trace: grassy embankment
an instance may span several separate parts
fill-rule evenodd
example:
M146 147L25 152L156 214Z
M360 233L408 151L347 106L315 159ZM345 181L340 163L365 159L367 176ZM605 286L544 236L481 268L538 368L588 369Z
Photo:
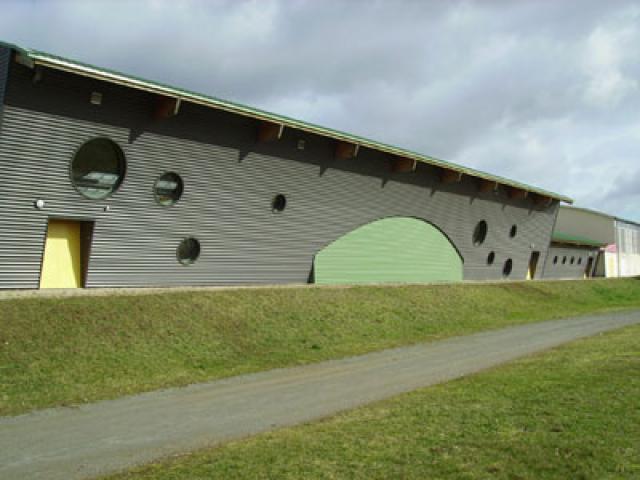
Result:
M109 478L115 480L282 479L427 479L593 479L639 479L640 473L640 326L625 329L583 340L479 374L418 391L339 415L328 420L266 434L138 469Z
M640 280L626 280L380 287L273 289L181 292L131 296L55 298L29 298L0 301L0 415L12 415L43 407L74 404L278 367L303 364L512 325L592 312L640 307Z

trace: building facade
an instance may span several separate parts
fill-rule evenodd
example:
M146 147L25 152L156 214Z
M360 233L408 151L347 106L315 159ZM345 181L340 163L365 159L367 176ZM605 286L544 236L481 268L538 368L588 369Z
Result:
M616 240L614 248L607 252L609 259L607 273L607 277L619 277L640 276L640 224L627 220L616 218L614 227Z
M0 204L0 288L165 286L300 283L368 283L382 281L449 281L466 279L539 278L547 258L549 241L560 202L570 198L368 140L45 54L7 45L0 47L0 162L3 174L3 200Z

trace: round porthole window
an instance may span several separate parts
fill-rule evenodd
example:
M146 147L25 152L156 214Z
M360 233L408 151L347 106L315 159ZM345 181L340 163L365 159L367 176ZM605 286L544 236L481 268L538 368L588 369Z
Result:
M502 272L504 277L508 277L511 273L513 264L512 259L507 259L504 264L503 268L503 272Z
M177 174L172 172L168 172L161 175L156 181L154 185L154 193L156 200L160 205L167 206L175 204L181 197L183 190L183 183L181 177Z
M517 232L517 227L514 223L511 228L509 234L510 237L513 238L516 236Z
M476 226L473 232L473 245L477 246L481 245L485 241L488 229L487 221L481 220Z
M194 238L190 237L191 238L185 238L179 245L177 249L176 254L178 261L184 265L189 265L194 263L198 258L200 254L200 244L198 240Z
M494 253L493 251L489 253L487 257L487 265L491 265L494 263L495 257L495 251Z
M281 212L286 208L287 202L286 197L282 194L278 194L273 198L272 205L272 210L275 212Z
M123 152L116 143L106 138L95 138L84 143L78 150L72 159L71 168L71 181L77 191L87 198L96 200L105 198L117 190L124 179L126 168L126 162Z

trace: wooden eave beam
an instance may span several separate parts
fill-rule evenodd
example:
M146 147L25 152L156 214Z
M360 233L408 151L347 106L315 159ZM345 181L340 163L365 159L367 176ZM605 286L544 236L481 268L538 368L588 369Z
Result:
M535 204L538 205L546 207L550 206L553 200L552 198L544 195L539 194L535 194L534 193L533 198Z
M442 168L440 174L440 179L441 183L447 184L452 183L457 183L461 181L463 173L458 171Z
M359 146L360 145L342 141L338 141L336 145L335 154L335 158L339 160L344 160L354 158L357 156L359 150Z
M284 125L265 121L261 121L258 125L258 131L257 138L258 142L269 142L279 140L282 136L284 129Z
M179 113L180 106L181 104L181 100L177 98L162 96L158 95L156 99L156 103L154 113L154 120L162 120L167 119L176 115Z
M509 192L509 198L514 199L526 199L529 193L527 190L519 189L521 188L512 187Z
M391 163L391 171L394 173L403 173L414 172L417 166L417 162L416 160L404 157L393 157Z
M479 191L484 193L495 192L498 190L499 184L498 182L494 181L487 180L482 179L480 182L479 187Z

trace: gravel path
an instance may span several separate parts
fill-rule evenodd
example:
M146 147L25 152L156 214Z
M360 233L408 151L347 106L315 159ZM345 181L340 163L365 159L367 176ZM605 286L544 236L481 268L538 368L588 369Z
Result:
M188 387L154 392L70 408L49 409L21 416L0 418L0 479L81 479L120 470L171 454L180 453L280 427L308 421L404 392L453 379L576 339L640 322L640 310L551 321L496 330L427 344L389 350L336 361L236 377Z

